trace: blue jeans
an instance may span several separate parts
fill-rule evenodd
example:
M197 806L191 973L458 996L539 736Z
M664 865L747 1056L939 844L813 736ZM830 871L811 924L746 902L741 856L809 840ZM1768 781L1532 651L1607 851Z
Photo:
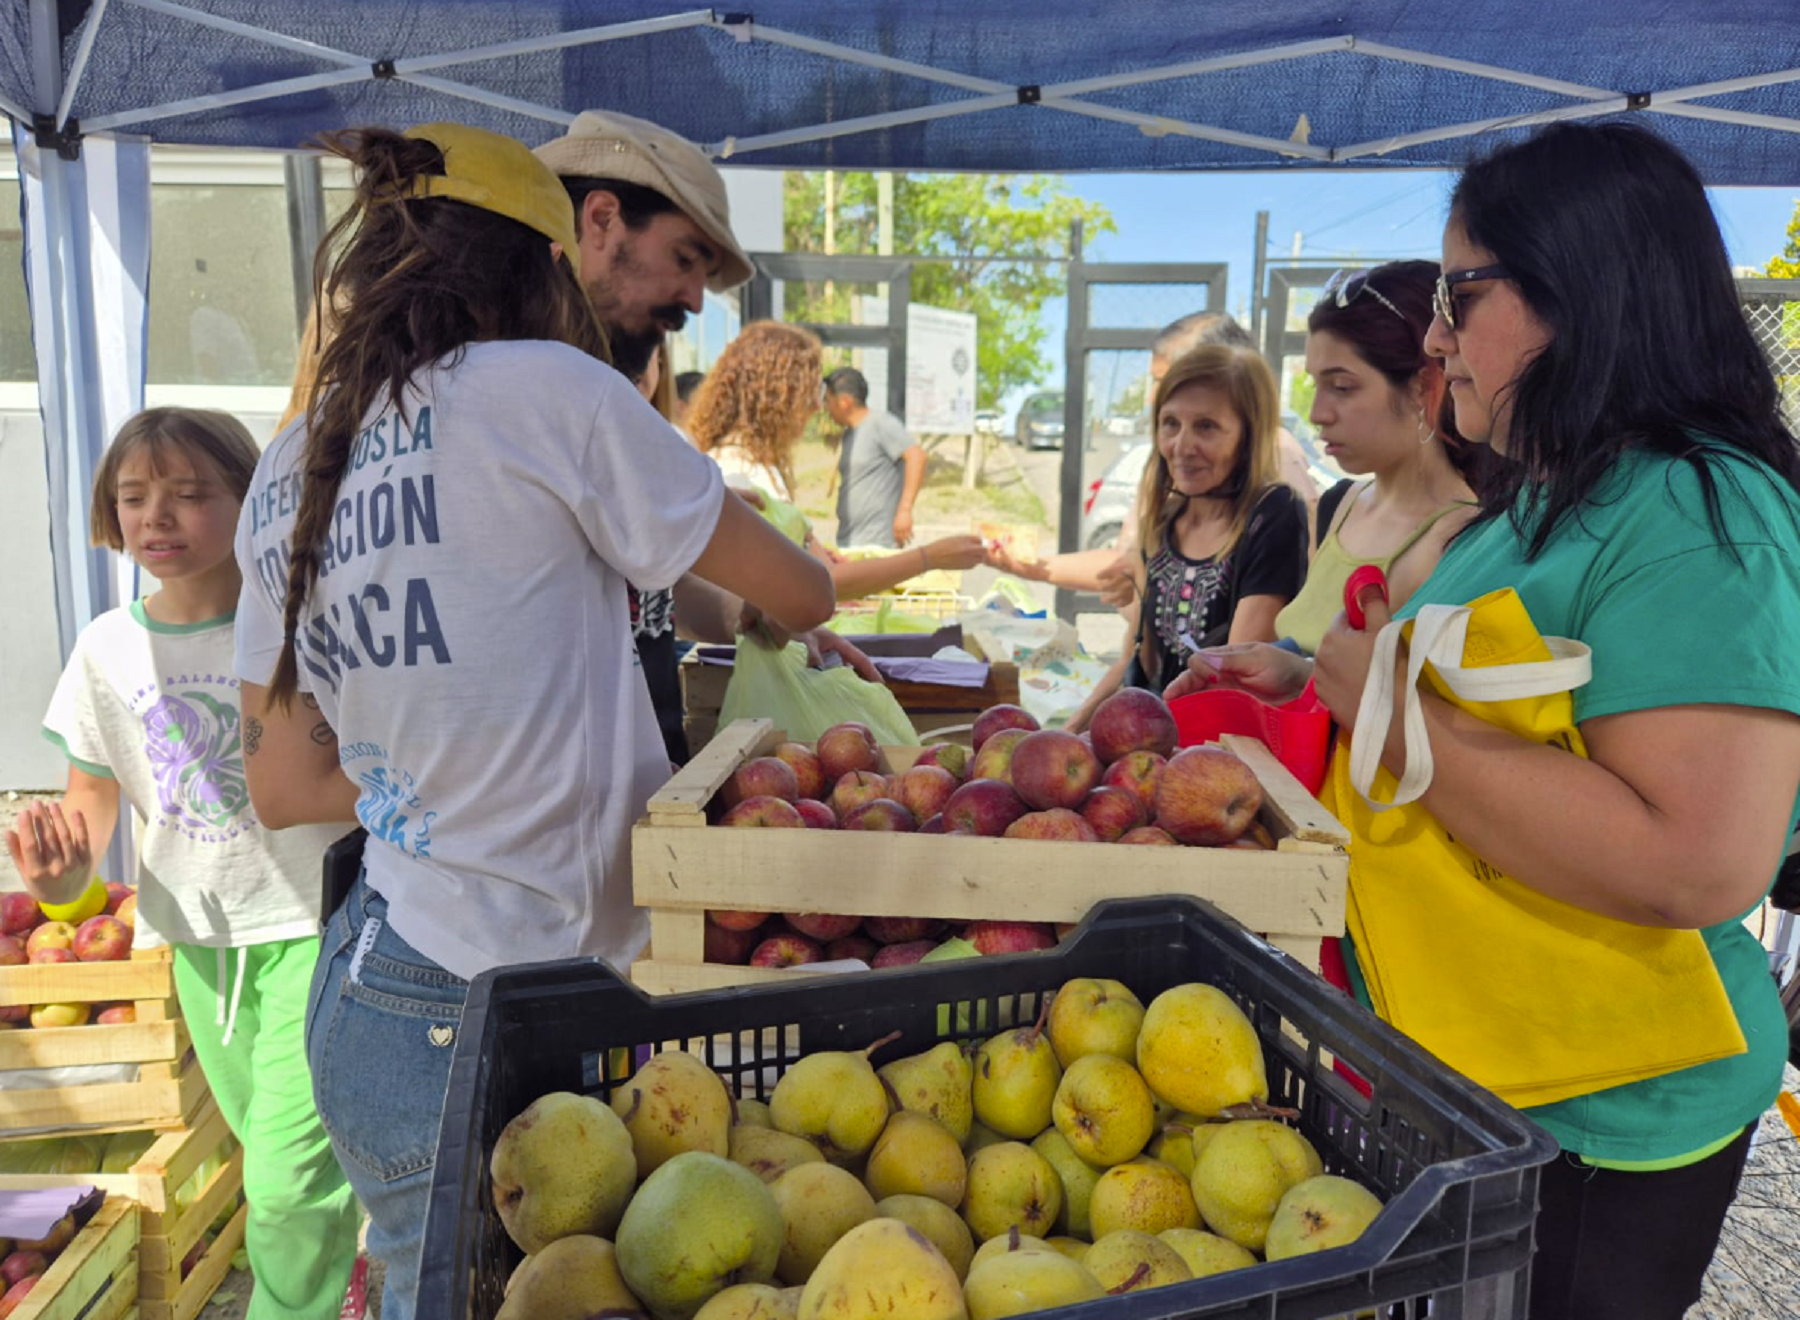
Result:
M468 984L413 949L386 924L387 902L360 877L327 923L312 983L305 1042L317 1109L337 1158L370 1219L367 1250L384 1264L382 1320L414 1320L429 1187L454 1046Z

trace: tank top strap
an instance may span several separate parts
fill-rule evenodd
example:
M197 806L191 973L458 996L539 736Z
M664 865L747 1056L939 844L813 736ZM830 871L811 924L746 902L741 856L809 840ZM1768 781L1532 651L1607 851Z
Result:
M1438 521L1456 509L1470 507L1469 502L1463 501L1454 501L1432 513L1414 529L1387 559L1386 563L1390 565L1427 534Z

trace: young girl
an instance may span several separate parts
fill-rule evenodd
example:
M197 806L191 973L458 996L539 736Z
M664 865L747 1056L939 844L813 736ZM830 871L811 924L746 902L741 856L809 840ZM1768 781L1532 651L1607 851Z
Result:
M1071 733L1085 729L1096 708L1124 684L1162 690L1200 647L1220 642L1274 641L1276 615L1299 591L1306 569L1307 514L1302 500L1278 478L1276 438L1278 419L1275 384L1263 359L1252 350L1208 344L1175 361L1159 384L1154 407L1157 452L1143 474L1138 521L1137 606L1127 611L1128 633L1121 657L1068 722Z
M27 889L43 904L69 903L84 892L127 801L145 822L138 868L138 941L172 944L177 992L201 1068L245 1154L246 1245L256 1283L247 1314L254 1320L338 1317L356 1253L359 1212L314 1107L302 1033L308 986L317 957L320 855L338 831L320 826L273 832L258 821L245 790L247 736L232 668L232 623L241 583L232 538L258 453L243 425L223 413L162 407L127 421L96 473L91 518L93 543L130 554L160 585L153 595L101 616L83 631L50 705L45 730L71 762L63 803L28 807L6 841Z
M628 831L670 769L633 642L626 583L654 592L692 571L799 632L825 621L835 605L826 570L725 490L717 467L683 440L606 361L605 338L577 278L574 211L561 181L519 142L473 128L435 123L401 134L371 128L334 136L326 143L357 175L320 302L343 311L319 358L316 387L303 421L274 438L260 462L237 534L244 570L235 655L254 744L247 764L252 801L270 823L360 820L368 830L361 875L331 913L314 988L307 1041L318 1105L334 1146L370 1217L369 1252L386 1260L383 1320L411 1320L416 1304L426 1205L452 1055L470 977L503 965L592 954L625 968L646 943L647 921L631 904Z

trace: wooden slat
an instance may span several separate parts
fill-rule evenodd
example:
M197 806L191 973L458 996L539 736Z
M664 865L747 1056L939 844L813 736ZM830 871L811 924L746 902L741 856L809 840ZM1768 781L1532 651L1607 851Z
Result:
M649 958L632 964L631 975L634 984L653 994L675 994L745 985L788 984L809 975L804 968L782 969L702 962L691 963ZM821 973L816 975L840 975L844 973Z
M142 1270L146 1279L140 1290L145 1299L169 1299L176 1295L179 1283L179 1265L207 1230L243 1190L244 1151L239 1147L199 1191L170 1230L162 1234L145 1236L142 1245Z
M1264 812L1272 814L1283 828L1275 831L1301 841L1324 843L1347 848L1350 840L1347 830L1321 805L1259 739L1229 734L1221 736L1221 744L1249 764L1263 788L1265 796Z
M0 1130L46 1128L117 1126L179 1127L207 1095L205 1081L197 1067L189 1066L175 1080L145 1080L36 1089L0 1089Z
M13 1314L14 1320L89 1320L96 1315L122 1316L135 1298L138 1222L136 1205L123 1198L108 1197L97 1213L50 1266L21 1306Z
M158 1022L17 1030L0 1033L0 1070L67 1066L167 1062L181 1057L179 1023Z
M0 968L0 1005L84 1002L134 1001L167 998L172 992L171 969L166 959L136 959L111 962L30 964Z
M651 798L648 808L652 816L694 815L703 813L707 803L743 761L757 754L764 745L772 747L774 728L769 719L738 720L718 732L711 742Z
M698 963L704 960L704 917L701 912L664 908L651 911L651 947L659 957L670 961Z

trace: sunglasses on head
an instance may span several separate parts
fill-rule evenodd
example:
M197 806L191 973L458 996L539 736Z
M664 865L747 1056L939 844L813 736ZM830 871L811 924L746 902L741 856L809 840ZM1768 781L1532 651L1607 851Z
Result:
M1455 300L1452 291L1462 284L1479 281L1510 278L1504 266L1496 264L1441 274L1436 283L1433 302L1434 312L1453 331L1457 329Z
M1347 308L1361 296L1366 293L1404 322L1408 320L1394 303L1372 284L1370 270L1353 271L1338 271L1329 278L1325 287L1325 296L1334 300L1336 306L1341 309Z

